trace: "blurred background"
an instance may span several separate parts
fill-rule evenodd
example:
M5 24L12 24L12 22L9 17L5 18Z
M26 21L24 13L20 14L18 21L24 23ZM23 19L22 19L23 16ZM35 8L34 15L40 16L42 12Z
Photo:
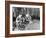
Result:
M13 7L14 17L16 17L20 14L25 14L29 13L32 17L40 18L40 9L38 8L23 8L17 7Z

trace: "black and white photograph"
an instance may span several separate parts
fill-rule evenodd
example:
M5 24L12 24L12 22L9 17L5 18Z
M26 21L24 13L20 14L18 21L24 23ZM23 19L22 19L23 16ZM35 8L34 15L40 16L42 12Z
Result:
M24 31L31 32L40 32L41 31L42 33L42 25L41 21L42 19L40 18L42 18L41 14L42 15L41 11L42 13L42 6L31 6L19 5L11 5L11 11L9 12L13 13L11 15L12 22L11 20L11 26L10 26L12 31L15 32L26 32ZM41 17L40 17L40 16L41 16Z
M30 2L26 2L22 1L24 2L16 1L6 1L5 5L6 3L5 8L5 37L17 37L26 36L30 36L41 35L45 35L45 9L44 5L46 5L44 3Z
M19 31L28 30L39 30L40 28L40 9L38 8L27 8L23 7L25 8L19 7L13 7L12 12L13 10L13 19L12 17L13 21L13 25L11 26L13 26L12 30L15 31L16 31L19 30L17 31L21 30Z

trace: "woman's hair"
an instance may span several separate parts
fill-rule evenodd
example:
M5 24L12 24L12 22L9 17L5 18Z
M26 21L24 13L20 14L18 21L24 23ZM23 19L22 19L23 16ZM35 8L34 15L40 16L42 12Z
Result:
M25 14L22 14L22 17L25 17Z

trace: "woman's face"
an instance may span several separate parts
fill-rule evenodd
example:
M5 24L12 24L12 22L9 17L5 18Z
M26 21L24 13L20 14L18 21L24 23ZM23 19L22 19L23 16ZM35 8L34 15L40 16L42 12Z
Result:
M31 16L27 15L20 15L17 17L17 21L19 21L15 23L17 23L19 27L17 28L22 29L26 28L27 27L24 27L28 25L30 21L29 20Z

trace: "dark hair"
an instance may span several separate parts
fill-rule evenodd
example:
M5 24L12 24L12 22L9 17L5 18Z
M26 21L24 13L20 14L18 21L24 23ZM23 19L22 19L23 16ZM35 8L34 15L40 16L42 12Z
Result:
M25 14L22 14L22 17L25 17Z

